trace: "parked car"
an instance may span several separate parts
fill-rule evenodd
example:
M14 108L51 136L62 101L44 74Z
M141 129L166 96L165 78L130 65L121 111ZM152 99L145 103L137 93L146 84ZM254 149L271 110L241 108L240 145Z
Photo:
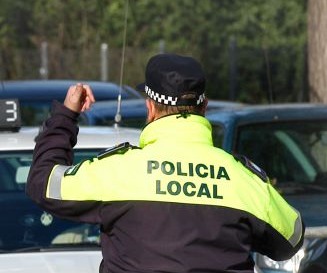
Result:
M117 101L98 101L92 105L91 109L81 114L79 124L84 125L109 126L116 124L115 118L117 111L118 105ZM145 124L147 113L146 107L144 99L130 99L126 100L124 98L121 102L121 120L118 125L125 127L142 128Z
M22 126L39 126L46 119L49 114L51 103L54 98L62 103L70 86L80 81L73 80L24 80L22 81L3 81L0 87L0 99L14 98L19 99L22 115ZM85 81L91 86L97 101L107 100L114 100L116 103L120 90L120 86L114 83L109 82ZM123 100L132 99L143 98L140 93L128 86L124 85L121 90L121 96Z
M52 100L55 99L62 102L64 100L68 87L80 81L75 80L23 80L19 81L3 81L0 87L0 99L14 98L19 99L22 116L22 126L40 126L44 120L48 117ZM116 123L115 118L118 106L117 101L120 90L120 86L114 83L109 82L89 81L81 81L86 82L90 85L95 95L96 101L91 110L80 115L80 125L91 125L110 126ZM122 119L119 123L120 126L138 128L142 128L145 124L147 112L145 104L145 100L141 93L126 85L123 85L121 92L122 101L121 108ZM238 107L244 104L236 102L213 100L209 100L208 111L226 108Z
M327 106L314 104L295 104L287 104L252 106L245 106L235 109L223 109L219 111L209 113L207 117L213 125L214 144L233 154L243 154L260 167L265 170L271 182L290 204L301 212L306 227L306 236L303 248L290 260L277 262L259 254L253 253L258 272L273 273L299 272L304 273L327 273L327 267Z
M99 229L98 225L83 224L60 219L38 207L25 193L25 188L27 177L32 160L32 155L35 144L34 140L39 132L39 127L19 127L19 108L16 100L0 100L0 214L2 218L0 222L0 272L49 273L57 272L64 273L93 273L98 272L99 265L102 258L99 242ZM123 142L129 142L134 145L138 144L140 131L135 129L105 127L81 127L79 133L78 142L74 150L75 158L75 163L87 158L91 158L97 155L99 151Z
M110 126L116 123L115 118L117 111L117 102L110 100L112 101L104 101L96 102L89 111L82 114L80 118L80 124L87 125L101 125L99 126L108 125ZM136 128L140 128L144 127L147 115L147 111L145 103L145 99L134 99L122 100L121 107L121 113L122 119L119 123L120 126L124 126ZM209 100L207 110L208 113L212 111L228 108L235 108L243 106L244 104L236 102L216 100Z
M218 111L224 109L236 109L245 106L246 104L239 102L234 101L216 100L210 99L209 98L207 107L206 112L207 115L212 112Z

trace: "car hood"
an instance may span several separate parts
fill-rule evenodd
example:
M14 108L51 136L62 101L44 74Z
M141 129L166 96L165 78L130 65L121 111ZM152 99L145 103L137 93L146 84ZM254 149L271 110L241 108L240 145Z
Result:
M306 227L312 227L327 226L327 194L315 194L313 195L303 195L285 196L285 199L296 209L300 212L305 223Z
M101 251L56 251L54 252L43 252L4 254L0 254L0 273L4 272L9 273L13 272L18 273L58 273L56 272L65 273L91 273L98 272L100 263L102 258Z

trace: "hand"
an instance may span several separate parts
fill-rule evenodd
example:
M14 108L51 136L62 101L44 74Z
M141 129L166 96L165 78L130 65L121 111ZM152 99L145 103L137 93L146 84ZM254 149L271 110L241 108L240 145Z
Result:
M88 85L84 85L81 83L76 83L78 84L72 86L68 89L66 97L64 101L64 106L75 112L76 112L80 113L85 111L88 110L95 101L92 90L91 89Z

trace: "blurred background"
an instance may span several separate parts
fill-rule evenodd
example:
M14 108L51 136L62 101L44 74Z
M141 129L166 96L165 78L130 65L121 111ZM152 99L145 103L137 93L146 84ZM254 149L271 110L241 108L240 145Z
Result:
M144 69L149 58L154 54L163 52L190 55L196 58L202 63L208 78L207 92L210 99L230 100L248 103L323 101L323 95L319 95L320 90L314 90L315 95L313 99L309 72L310 64L309 51L315 52L309 42L310 30L310 21L315 32L319 31L316 13L322 13L327 1L323 0L246 0L167 0L163 1L155 0L62 0L0 0L0 75L2 80L31 79L77 79L119 82L125 31L126 31L126 46L124 62L123 83L133 87L144 80ZM313 35L322 36L312 31Z

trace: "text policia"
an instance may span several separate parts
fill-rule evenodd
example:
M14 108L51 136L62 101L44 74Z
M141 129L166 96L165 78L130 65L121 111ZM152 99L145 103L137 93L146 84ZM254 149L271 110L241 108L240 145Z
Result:
M147 174L157 174L171 176L173 175L181 178L180 180L184 180L183 177L187 176L188 177L213 179L222 180L230 180L229 176L224 166L205 165L201 163L197 164L191 163L187 163L164 161L160 162L155 160L149 160L147 163ZM156 194L163 195L169 194L170 195L175 196L183 194L184 196L191 197L204 197L216 199L223 199L223 195L219 195L217 183L210 185L206 183L196 183L196 181L187 181L183 182L174 180L165 183L160 179L155 179L156 187Z

